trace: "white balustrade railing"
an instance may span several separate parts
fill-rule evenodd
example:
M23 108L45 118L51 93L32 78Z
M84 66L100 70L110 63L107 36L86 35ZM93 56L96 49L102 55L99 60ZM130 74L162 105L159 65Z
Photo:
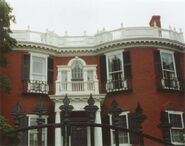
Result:
M66 82L56 81L56 95L67 94L79 93L83 94L96 93L98 94L99 92L98 81L76 81Z
M47 31L46 33L42 33L28 30L14 30L12 34L11 33L12 37L13 37L19 41L25 41L34 42L52 45L60 47L87 46L95 46L99 44L117 40L125 39L140 38L144 37L159 38L165 38L178 41L184 43L183 33L182 32L178 32L171 30L163 29L156 27L131 27L129 28L122 28L110 31L105 31L95 34L97 35L91 36L85 36L87 35L81 36L60 36L52 32Z

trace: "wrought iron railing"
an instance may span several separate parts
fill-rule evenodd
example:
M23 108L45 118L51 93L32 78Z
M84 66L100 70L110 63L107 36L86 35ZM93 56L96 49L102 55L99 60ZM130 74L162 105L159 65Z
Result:
M42 136L41 138L42 132L41 128L47 128L51 127L56 128L61 128L65 131L63 137L63 145L66 146L70 146L69 137L71 127L90 127L91 129L95 128L99 128L113 130L115 131L115 146L121 146L120 141L119 134L122 132L126 132L133 135L136 139L135 140L132 144L140 146L144 146L144 139L146 139L151 140L153 145L157 145L162 144L169 146L176 146L171 143L145 133L142 130L142 123L145 119L146 118L142 111L142 107L138 104L135 110L136 111L132 113L132 119L134 123L134 129L130 129L121 127L119 125L119 115L122 111L122 109L118 107L117 101L113 100L111 109L110 109L109 113L111 114L114 121L115 125L103 124L95 123L94 118L95 118L95 114L98 109L98 107L94 104L94 100L91 94L88 100L88 105L84 108L89 118L89 121L85 122L75 122L70 120L69 116L72 110L73 110L73 106L70 103L69 99L66 94L66 96L63 101L64 105L60 106L61 112L64 112L64 116L62 121L60 122L62 123L56 123L44 124L41 122L41 118L45 113L45 109L44 109L42 100L39 100L38 105L37 103L36 113L39 117L38 118L38 125L31 126L27 127L21 127L20 122L23 117L24 119L24 114L21 110L20 104L17 104L14 112L12 113L14 118L16 121L16 129L8 132L2 133L0 133L0 137L8 135L14 133L25 132L32 129L36 129L40 132L36 133L38 134L38 145L42 145ZM90 134L91 139L90 144L91 146L95 146L93 141L96 141L95 137L91 137L91 135L94 135L93 130Z
M176 79L178 78L163 78L158 81L160 81L158 86L159 86L160 89L168 90L181 91L182 91L183 87L183 81L181 80Z
M27 93L31 93L44 94L48 94L49 90L49 86L47 82L45 81L31 80L27 80L29 81L25 81L23 87L24 85L23 89L24 91L22 92Z
M125 79L120 79L118 80L108 80L106 84L106 88L107 92L122 91L126 90L124 91L126 91L130 89L131 89L130 81Z

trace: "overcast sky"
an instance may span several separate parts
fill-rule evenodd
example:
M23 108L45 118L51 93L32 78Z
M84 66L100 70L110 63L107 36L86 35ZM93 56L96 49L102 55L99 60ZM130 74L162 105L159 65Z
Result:
M83 32L86 31L88 35L94 35L97 31L97 29L102 30L104 26L106 30L110 30L115 29L120 27L122 22L124 27L143 26L148 26L149 21L152 15L160 15L161 19L162 27L168 29L170 25L177 28L176 29L178 32L180 27L185 33L185 0L6 0L14 10L13 9L13 13L16 17L16 24L12 26L14 30L15 29L26 29L29 24L31 30L43 32L47 29L51 30L60 35L64 35L66 30L68 33L68 35L83 35Z

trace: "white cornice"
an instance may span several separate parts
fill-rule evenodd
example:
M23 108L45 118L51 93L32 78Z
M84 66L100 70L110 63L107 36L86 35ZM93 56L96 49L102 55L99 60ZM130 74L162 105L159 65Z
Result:
M99 45L91 47L73 47L65 48L48 45L39 43L27 42L19 42L18 41L16 49L15 47L14 50L29 51L43 53L45 53L56 56L72 56L76 55L80 56L89 55L96 55L105 53L113 51L127 48L140 47L150 47L161 48L178 51L183 52L185 52L185 44L180 42L168 39L160 38L148 38L144 37L146 38L139 38L125 39L107 42L108 43L103 43Z

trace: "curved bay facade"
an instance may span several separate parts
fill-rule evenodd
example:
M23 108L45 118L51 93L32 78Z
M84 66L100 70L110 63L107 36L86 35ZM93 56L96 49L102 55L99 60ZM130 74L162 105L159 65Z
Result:
M44 117L45 123L60 123L63 118L59 107L63 104L63 100L67 94L71 104L74 108L70 118L75 121L86 121L86 116L84 113L84 108L87 104L88 99L91 93L98 108L95 114L95 123L111 124L113 122L109 112L113 99L123 111L120 115L121 122L123 127L132 129L129 119L129 113L133 113L139 102L139 104L142 108L146 118L142 125L144 132L153 135L177 145L184 145L185 112L185 46L182 32L177 32L171 29L167 30L161 28L159 16L153 16L148 27L143 27L121 28L110 31L100 31L93 36L67 36L60 36L52 32L41 33L28 30L15 30L11 35L19 41L11 53L6 55L10 63L2 72L10 78L13 88L10 94L3 93L1 101L1 110L3 115L7 118L10 123L15 124L10 115L14 109L17 102L19 102L27 118L25 124L29 126L33 124L37 116L34 114L35 106L41 96L48 111ZM105 129L94 128L94 140L95 146L102 146L115 145L114 140L114 131L107 132ZM43 142L45 146L53 145L57 146L62 145L63 138L61 128L49 129L44 131ZM84 128L78 129L72 128L70 133L77 133L76 135L71 134L70 145L75 146L80 145L89 146L89 130ZM29 130L25 139L24 144L30 146L37 142L35 135L34 130ZM120 145L127 146L131 146L131 135L124 132L120 134ZM145 140L145 145L156 145L153 141ZM164 126L165 123L172 125L166 130ZM85 142L81 141L85 138Z

